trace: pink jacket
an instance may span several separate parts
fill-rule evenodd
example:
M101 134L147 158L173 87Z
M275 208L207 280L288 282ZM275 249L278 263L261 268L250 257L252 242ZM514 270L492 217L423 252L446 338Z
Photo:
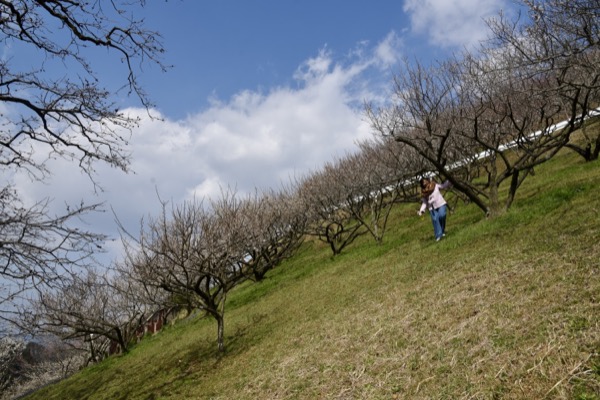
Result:
M445 200L440 191L440 189L445 189L450 188L451 184L448 180L442 184L436 184L432 194L427 197L429 198L422 198L422 204L418 213L422 213L426 209L430 210L437 209L446 204L447 204Z

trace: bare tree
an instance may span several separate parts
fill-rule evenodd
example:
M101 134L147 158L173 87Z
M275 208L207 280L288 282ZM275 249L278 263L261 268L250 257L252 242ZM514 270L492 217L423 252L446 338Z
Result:
M463 132L466 124L462 118L464 112L461 108L463 100L460 64L453 60L427 68L419 63L412 65L406 62L403 70L394 77L394 93L388 104L377 108L370 104L366 104L365 109L375 133L384 138L392 138L415 153L412 157L418 164L412 169L424 173L435 170L441 175L450 179L456 188L461 191L488 214L489 208L483 193L472 190L469 186L469 179L474 175L468 166L473 160L478 152L482 150L481 146L469 139Z
M377 109L368 104L366 110L375 131L384 136L390 136L412 148L429 163L432 170L449 179L455 188L476 204L488 215L496 215L509 208L519 187L535 166L549 159L565 146L574 149L588 160L598 158L600 139L583 131L584 147L572 140L572 134L582 126L591 109L599 104L600 63L598 57L600 7L597 2L552 0L546 2L522 0L531 17L520 20L509 20L502 15L489 21L493 34L491 39L482 43L478 53L464 55L429 68L406 63L404 70L396 75L394 95L389 105ZM506 195L501 195L500 186L508 180ZM485 178L473 180L474 175Z
M347 188L341 183L342 175L337 162L327 162L321 170L310 173L297 181L297 193L308 217L306 233L316 237L329 245L334 256L340 254L342 250L357 238L368 233L361 221L356 219L346 205L349 194Z
M349 155L344 159L340 160L338 167L341 171L342 177L341 182L346 188L348 196L344 204L356 219L362 222L365 227L377 243L381 243L387 227L387 223L394 204L401 202L413 202L418 199L414 177L424 170L419 158L411 148L388 137L376 137L373 139L359 143L359 152Z
M15 173L27 173L32 180L44 181L50 173L47 160L59 158L72 161L94 181L94 165L99 162L127 171L129 166L128 137L137 120L120 111L114 97L115 93L132 94L145 108L152 105L137 79L143 64L153 64L165 69L160 59L163 51L158 33L146 29L142 22L133 17L136 7L143 6L145 2L76 2L65 0L0 0L0 38L6 47L29 55L27 65L10 56L0 58L0 101L4 109L0 119L0 161L4 179L0 185L0 320L13 321L13 305L24 291L53 283L62 276L87 263L93 253L104 239L103 235L80 231L74 225L82 215L98 209L99 205L85 205L67 206L64 212L50 215L49 199L41 199L34 204L27 204L11 181ZM115 78L121 70L123 79L117 87L102 87L102 71L90 62L94 50L113 60L110 73Z
M90 2L18 0L14 1L0 1L0 32L5 43L13 45L18 49L26 49L38 56L38 63L24 67L14 62L13 58L3 58L0 62L0 100L9 110L3 117L2 148L0 164L17 169L25 169L38 179L42 179L47 172L44 157L34 157L33 151L46 151L51 156L76 160L84 172L93 173L93 162L99 160L124 170L128 168L128 155L125 150L127 140L121 127L132 128L137 121L122 113L111 99L111 91L100 86L99 73L86 57L91 48L115 56L116 65L122 64L126 89L135 93L144 106L151 105L137 79L141 62L151 61L164 68L158 58L163 51L157 33L145 29L141 21L133 20L131 2ZM67 72L55 73L47 72L56 65L70 68Z
M139 328L143 326L152 309L146 304L132 301L128 287L130 283L121 281L118 276L103 276L89 269L85 274L74 275L68 283L57 289L49 290L42 290L27 310L28 321L27 326L33 328L33 333L50 334L71 343L78 343L83 350L88 350L87 346L90 345L90 355L92 359L99 357L93 345L98 345L98 341L111 342L115 351L127 352L138 332Z
M575 115L571 114L576 98L569 101L548 91L548 76L532 76L528 68L522 68L515 64L512 59L513 49L502 51L496 50L486 56L475 57L471 55L466 56L463 62L465 66L462 81L465 89L461 107L463 127L458 132L479 150L476 161L473 157L469 161L485 172L487 179L471 182L470 189L485 194L491 214L496 214L510 207L521 184L532 171L534 167L550 159L568 142L570 135L579 125ZM510 181L502 204L500 193L500 186L506 180ZM559 125L565 118L569 122L564 126Z
M174 206L169 210L166 202L162 202L162 212L160 216L142 222L139 237L134 237L125 231L123 235L126 255L122 268L126 270L126 274L140 285L146 287L146 292L162 292L160 300L164 305L182 305L203 311L217 321L217 344L219 351L224 351L224 321L225 303L228 292L246 278L240 266L240 261L245 257L243 244L245 240L239 200L229 193L211 204L211 209L196 200L184 202L181 206Z
M244 253L246 254L240 262L243 266L245 275L250 279L257 281L263 280L267 272L278 266L282 261L292 256L302 243L304 238L307 218L301 203L291 187L285 187L280 190L269 190L250 196L242 202L242 213L246 222L242 228L247 234Z
M65 214L57 216L50 215L48 211L48 199L27 207L21 203L16 191L10 187L4 187L0 193L0 321L15 323L19 318L19 305L24 304L28 290L41 287L50 288L59 287L62 279L67 279L77 269L86 265L89 258L100 249L105 236L69 226L67 221L96 210L100 205L79 205L74 208L68 208Z

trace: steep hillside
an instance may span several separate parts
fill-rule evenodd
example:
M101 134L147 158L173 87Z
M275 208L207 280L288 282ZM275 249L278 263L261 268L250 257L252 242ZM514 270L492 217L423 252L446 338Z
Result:
M536 169L534 176L525 181L511 210L499 218L487 221L476 207L451 200L454 210L448 217L448 236L439 243L433 242L429 218L416 217L417 205L398 205L382 246L363 238L334 259L326 246L314 241L307 241L298 254L258 284L245 284L230 294L225 311L226 353L216 354L216 324L210 319L191 319L172 326L136 346L129 354L113 357L54 386L38 391L29 399L385 399L600 399L600 162L586 163L571 152L566 152Z

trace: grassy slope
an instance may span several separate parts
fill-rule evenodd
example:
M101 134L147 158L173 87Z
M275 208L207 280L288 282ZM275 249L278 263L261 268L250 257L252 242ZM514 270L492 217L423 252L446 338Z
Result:
M226 311L226 354L218 356L215 351L216 324L210 319L184 321L142 342L126 355L112 358L61 383L38 392L30 399L313 399L317 398L364 399L417 398L428 399L600 399L600 190L600 161L587 164L568 151L535 170L537 175L526 180L508 214L488 222L473 205L459 204L448 219L448 238L435 244L429 219L416 217L417 205L398 205L383 245L378 246L364 237L333 260L326 246L308 241L295 257L276 270L261 284L244 284L230 295Z

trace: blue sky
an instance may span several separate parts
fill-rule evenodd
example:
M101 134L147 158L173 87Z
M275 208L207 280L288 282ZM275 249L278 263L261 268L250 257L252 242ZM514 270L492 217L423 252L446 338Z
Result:
M164 60L174 67L165 74L148 73L143 78L146 87L162 112L171 118L178 119L202 110L212 98L227 100L241 90L268 92L271 88L282 86L296 87L295 72L305 61L325 49L337 63L351 62L356 52L368 50L393 33L398 37L398 55L421 60L442 59L452 52L471 44L482 37L483 31L482 17L496 14L502 8L506 9L508 2L501 0L424 0L378 0L371 2L360 0L231 0L210 1L171 0L167 2L152 0L138 17L143 16L148 26L161 32L167 52Z
M170 85L156 84L149 79L147 86L160 107L166 114L175 118L185 117L187 113L199 111L213 97L227 99L241 90L267 91L271 88L279 86L295 87L294 73L305 60L318 54L321 49L328 49L337 60L345 60L361 47L372 46L392 31L399 32L409 29L410 21L404 13L402 1L382 1L380 7L369 6L363 1L334 0L330 1L288 1L274 0L240 1L171 1L167 5L157 0L148 9L147 24L159 26L168 52L165 58L175 66L165 76ZM177 22L162 25L165 20Z
M362 113L363 101L383 101L391 87L391 75L397 71L403 57L428 62L435 59L442 60L454 52L473 46L488 33L482 18L495 15L501 10L513 12L510 0L226 0L212 1L198 0L151 0L135 16L145 18L147 28L161 32L166 50L164 62L174 67L164 74L156 68L146 67L141 79L163 121L150 120L132 99L115 99L132 114L141 116L143 122L131 135L132 173L127 174L99 165L97 179L105 190L95 194L90 181L71 164L57 159L51 166L55 175L43 185L31 181L23 174L15 176L15 181L25 197L32 201L49 195L58 210L66 203L105 202L132 232L136 232L140 218L159 212L158 192L162 198L178 203L186 199L218 196L221 187L235 187L241 194L258 188L271 187L318 168L325 162L356 148L355 143L370 137L370 129ZM116 224L109 210L103 214L87 216L86 221L89 228L117 237ZM109 86L120 70L109 64L102 53L91 62L107 69L100 74ZM109 252L102 260L118 259L121 245L116 241L109 244Z

